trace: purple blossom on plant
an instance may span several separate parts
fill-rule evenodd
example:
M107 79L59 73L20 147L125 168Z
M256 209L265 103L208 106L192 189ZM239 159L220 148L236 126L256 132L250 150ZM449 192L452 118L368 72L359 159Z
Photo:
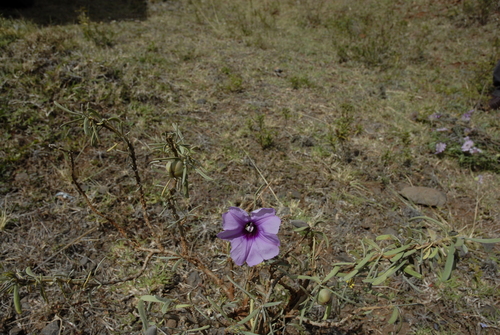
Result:
M465 152L469 152L470 150L470 149L474 147L474 142L471 140L470 140L468 136L464 138L465 141L461 148L462 151Z
M441 132L449 131L448 130L448 128L444 127L442 128L437 128L436 131Z
M473 109L463 114L461 118L462 121L470 121L471 119L472 114L475 110Z
M216 235L222 239L231 241L231 257L237 265L242 266L245 262L250 266L254 266L266 260L271 259L279 254L279 250L280 242L277 236L281 223L281 219L275 215L275 210L271 208L262 208L251 212L250 215L245 211L237 207L230 207L228 212L222 214L223 227L224 231Z
M435 120L441 118L442 115L438 113L434 113L432 114L428 117L430 121Z
M446 149L447 145L445 143L441 142L440 142L436 144L436 150L435 154L439 154L443 152Z
M471 154L481 153L482 151L482 150L474 146L474 143L468 136L464 138L465 141L461 148L462 151L464 152L468 152Z

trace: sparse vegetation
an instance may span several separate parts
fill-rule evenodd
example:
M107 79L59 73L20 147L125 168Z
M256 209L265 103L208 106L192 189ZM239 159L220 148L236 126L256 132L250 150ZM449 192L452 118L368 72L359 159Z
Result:
M38 25L27 20L0 16L0 193L0 331L36 334L55 321L61 334L151 334L151 328L162 334L354 334L377 333L422 334L471 334L479 328L498 332L500 315L498 270L500 255L499 165L500 135L497 112L484 109L491 90L491 72L499 56L500 9L496 0L466 0L457 5L448 1L312 1L181 0L149 2L147 17L129 15L96 21L85 7L72 14L74 23L54 17L54 24ZM216 235L222 231L221 215L234 205L249 212L259 208L274 208L280 220L280 255L254 267L236 266L230 256L230 246ZM434 188L446 193L446 206L437 208L414 203L397 193L405 184ZM41 18L50 16L39 7Z

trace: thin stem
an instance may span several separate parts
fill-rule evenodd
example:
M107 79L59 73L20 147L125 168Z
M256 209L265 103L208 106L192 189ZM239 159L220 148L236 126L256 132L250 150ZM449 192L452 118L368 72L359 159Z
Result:
M103 218L116 228L121 235L125 238L131 240L136 246L136 242L132 241L129 237L123 228L118 225L114 220L97 210L90 201L86 194L83 190L81 186L78 182L75 172L75 167L73 153L70 151L59 148L62 151L68 154L70 159L71 171L71 175L72 181L76 188L78 192L84 199L91 210L97 215Z

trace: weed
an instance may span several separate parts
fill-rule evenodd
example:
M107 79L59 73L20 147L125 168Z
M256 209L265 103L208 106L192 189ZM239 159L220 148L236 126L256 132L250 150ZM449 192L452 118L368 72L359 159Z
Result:
M270 129L266 126L265 121L265 114L258 114L255 119L252 119L247 122L247 126L251 133L254 133L257 141L260 145L263 150L271 148L275 144L274 139L276 135L276 131Z
M292 76L289 80L293 89L307 88L311 88L313 86L311 82L308 77L304 76Z
M106 29L91 21L87 15L86 10L82 9L78 17L78 20L84 36L86 40L92 42L96 45L100 47L109 47L113 46L113 39L114 33L110 30Z

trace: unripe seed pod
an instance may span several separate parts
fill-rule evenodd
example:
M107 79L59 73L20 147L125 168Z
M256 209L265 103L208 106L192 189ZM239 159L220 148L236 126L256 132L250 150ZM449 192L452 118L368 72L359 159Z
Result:
M183 176L184 165L182 161L178 159L174 159L167 162L166 167L166 169L170 177L174 178L178 178Z
M321 289L318 295L317 300L319 304L324 305L328 304L330 302L332 295L331 291L328 289L324 288L322 289Z

